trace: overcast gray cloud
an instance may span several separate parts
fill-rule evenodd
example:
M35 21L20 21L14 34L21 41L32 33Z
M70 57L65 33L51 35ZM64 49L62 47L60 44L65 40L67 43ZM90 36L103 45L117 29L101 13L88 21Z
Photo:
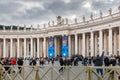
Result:
M99 10L101 10L105 15L108 14L108 9L111 8L112 8L114 12L118 12L117 11L118 6L120 6L120 0L0 0L0 24L11 25L15 24L16 25L21 25L25 24L29 25L33 24L34 25L46 23L49 21L56 20L56 16L60 15L61 16L64 18L67 18L71 20L72 21L75 17L79 18L79 22L81 20L83 15L85 15L88 20L91 13L93 13L95 17L98 17L99 15Z

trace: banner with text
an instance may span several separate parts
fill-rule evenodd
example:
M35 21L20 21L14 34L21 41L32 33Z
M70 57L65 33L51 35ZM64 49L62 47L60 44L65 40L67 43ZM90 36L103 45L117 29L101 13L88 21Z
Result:
M62 57L68 57L68 36L63 36L62 39Z
M52 37L48 38L48 57L53 58L55 57L54 50L54 39L55 38Z

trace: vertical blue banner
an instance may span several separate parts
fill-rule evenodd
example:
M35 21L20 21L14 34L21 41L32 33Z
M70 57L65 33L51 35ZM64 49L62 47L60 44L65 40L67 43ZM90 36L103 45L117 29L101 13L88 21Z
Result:
M55 38L51 37L49 38L48 39L48 57L53 58L54 58L55 54L54 53L54 39Z
M68 57L68 36L63 36L62 39L62 57Z

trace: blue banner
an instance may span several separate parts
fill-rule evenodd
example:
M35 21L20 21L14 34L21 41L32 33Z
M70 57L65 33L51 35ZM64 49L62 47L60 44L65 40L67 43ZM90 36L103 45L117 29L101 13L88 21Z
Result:
M52 37L48 38L48 57L53 58L55 57L54 50L54 39L55 38Z
M68 57L68 36L63 36L62 39L62 57Z

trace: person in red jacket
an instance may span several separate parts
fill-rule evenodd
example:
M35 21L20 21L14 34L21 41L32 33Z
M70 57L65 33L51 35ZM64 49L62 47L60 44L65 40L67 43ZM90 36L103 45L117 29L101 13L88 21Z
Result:
M13 73L15 73L14 67L15 69L14 65L16 65L16 60L17 59L13 58L11 60L11 65L13 65Z
M16 65L16 60L17 59L13 58L11 60L11 65Z

